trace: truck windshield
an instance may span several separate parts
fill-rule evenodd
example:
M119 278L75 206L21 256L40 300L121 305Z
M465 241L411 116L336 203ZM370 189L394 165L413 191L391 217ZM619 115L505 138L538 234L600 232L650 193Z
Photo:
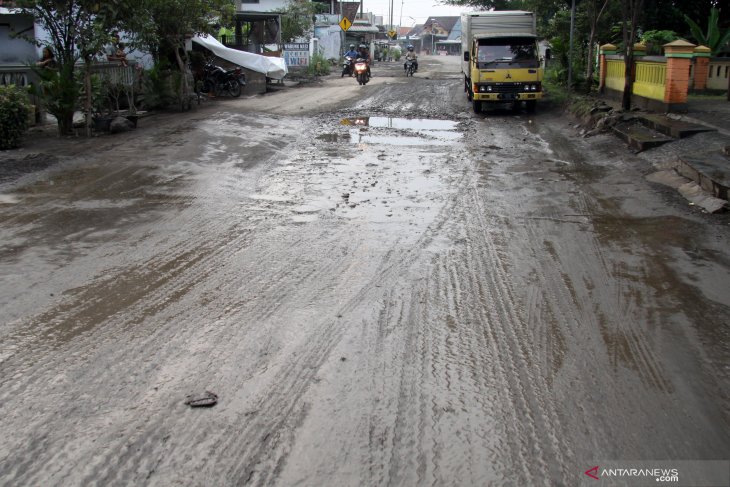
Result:
M477 61L480 66L484 68L497 65L511 65L517 67L539 67L539 62L537 56L536 43L534 38L496 38L492 39L480 39L478 42Z

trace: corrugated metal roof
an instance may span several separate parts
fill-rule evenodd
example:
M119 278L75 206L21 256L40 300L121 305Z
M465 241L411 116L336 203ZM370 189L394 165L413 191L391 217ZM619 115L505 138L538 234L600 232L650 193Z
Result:
M348 29L347 33L378 33L379 31L378 27L367 25L353 25Z

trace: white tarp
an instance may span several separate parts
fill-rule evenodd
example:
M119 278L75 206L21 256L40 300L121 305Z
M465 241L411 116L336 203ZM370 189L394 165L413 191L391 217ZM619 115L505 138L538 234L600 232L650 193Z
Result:
M288 72L284 58L273 57L269 57L225 47L225 46L211 36L202 37L197 35L192 38L192 41L212 51L215 55L232 63L252 70L264 74L268 77L275 79L282 79Z

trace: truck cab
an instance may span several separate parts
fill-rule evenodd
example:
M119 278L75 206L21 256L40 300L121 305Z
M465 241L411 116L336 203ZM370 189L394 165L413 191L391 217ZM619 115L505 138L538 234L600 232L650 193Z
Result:
M475 112L480 112L484 103L511 103L517 107L524 102L529 113L535 110L537 101L543 97L542 84L543 77L536 32L534 14L526 11L492 11L462 14L462 39L463 53L462 70L464 74L464 88Z

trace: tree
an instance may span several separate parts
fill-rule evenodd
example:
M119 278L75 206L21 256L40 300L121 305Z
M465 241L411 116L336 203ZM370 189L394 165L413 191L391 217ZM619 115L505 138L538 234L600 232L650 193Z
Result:
M444 3L448 5L460 6L473 8L479 10L519 10L523 9L526 2L518 0L446 0Z
M624 50L625 78L624 89L622 101L622 108L628 111L631 107L631 98L633 85L632 68L634 60L634 51L633 47L636 41L637 31L639 20L642 10L644 0L621 0L622 22L622 33Z
M693 38L700 44L710 48L712 55L715 57L730 40L730 28L721 31L719 27L719 17L720 11L716 8L712 8L707 23L707 31L703 31L699 25L686 15L684 17L691 30Z
M146 48L154 57L157 62L172 58L178 69L181 77L178 92L181 108L185 109L190 103L188 96L190 90L186 74L187 55L185 49L186 39L195 34L215 34L216 25L227 25L228 19L232 16L234 7L230 0L140 0L139 10L133 18L127 18L130 31L135 32L135 43Z
M21 11L32 16L48 33L51 39L48 46L54 53L57 63L57 71L45 71L42 76L42 82L46 88L45 92L54 97L47 105L50 112L58 119L59 135L67 134L72 130L73 114L76 108L79 91L75 77L76 62L81 56L87 61L100 51L107 38L105 28L122 8L126 0L113 0L102 2L87 0L70 0L63 2L52 0L19 0L16 5ZM37 44L41 45L36 39L28 39Z
M327 6L314 2L298 0L292 0L285 8L276 11L282 14L281 37L283 42L290 42L297 38L303 37L310 32L313 25L312 17L327 10Z
M590 0L585 2L590 28L590 32L587 43L586 84L586 92L589 94L592 88L593 80L594 64L593 57L596 34L599 22L609 3L609 0Z
M642 28L646 30L670 30L676 32L683 37L690 36L690 30L685 20L685 15L694 20L706 19L711 13L711 9L722 3L717 0L644 0ZM726 25L730 20L730 9L724 9L720 12L719 25Z

